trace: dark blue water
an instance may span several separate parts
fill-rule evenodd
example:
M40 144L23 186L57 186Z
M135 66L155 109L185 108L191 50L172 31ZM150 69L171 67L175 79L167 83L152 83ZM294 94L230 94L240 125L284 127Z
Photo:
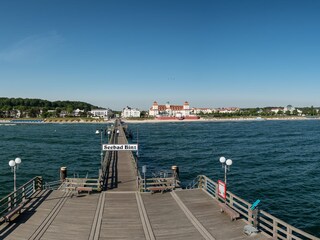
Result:
M200 174L204 174L216 181L224 178L224 172L219 162L220 155L234 160L228 175L228 189L240 197L252 203L257 199L261 199L260 208L297 227L314 234L320 235L320 184L320 121L252 121L250 122L241 122L169 123L142 124L132 125L132 129L139 129L140 164L146 164L151 171L158 171L162 169L169 169L173 165L179 165L181 178L186 182L190 181Z
M95 135L95 130L103 125L85 124L49 124L23 125L12 126L0 125L0 195L1 197L13 190L13 175L8 164L9 160L19 157L23 160L17 171L17 186L21 185L30 179L35 176L43 176L45 181L53 181L59 179L59 170L61 166L68 166L68 176L74 176L84 177L88 174L89 178L98 176L98 170L100 162L100 135Z
M139 133L139 165L147 165L149 173L164 170L170 170L172 165L179 165L181 180L186 184L200 174L204 174L216 181L223 178L223 170L219 162L219 157L224 156L233 160L233 164L228 175L228 187L231 192L250 202L261 199L260 208L295 226L320 237L320 212L318 211L320 204L320 121L269 121L235 122L192 122L132 124L128 125L134 134L133 142L137 142L137 129ZM95 135L95 130L103 125L87 124L44 124L37 125L0 126L0 135L1 139L0 150L0 195L2 196L12 189L12 175L7 161L18 156L22 158L23 163L18 170L18 184L22 184L34 176L39 175L43 176L46 181L58 180L60 166L67 166L69 176L74 174L83 177L87 174L91 177L97 177L100 160L100 136Z

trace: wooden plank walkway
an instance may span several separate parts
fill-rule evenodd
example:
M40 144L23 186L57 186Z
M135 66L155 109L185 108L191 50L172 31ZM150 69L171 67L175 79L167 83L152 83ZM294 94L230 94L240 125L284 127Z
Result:
M137 190L136 176L137 176L134 164L134 160L131 158L131 154L133 154L129 151L119 151L118 154L118 163L117 167L118 173L118 188L115 188L111 190L114 191L133 191ZM121 126L119 129L118 140L118 144L126 144L128 143L123 129Z
M97 240L116 239L196 239L229 240L251 239L262 240L267 238L260 234L254 237L248 237L242 232L245 224L242 220L232 221L225 214L220 212L214 200L201 189L196 190L184 190L160 194L141 193L133 191L114 191L87 195L88 194L74 195L58 190L50 192L42 191L33 200L38 206L33 206L11 223L5 223L0 226L0 239L20 240L25 239L42 239L49 240L64 239L68 240L81 239Z
M121 192L106 192L106 200L104 204L104 208L101 227L99 239L145 239L145 236L139 212L138 205L136 198L136 194L133 192Z
M131 151L108 151L105 156L104 161L101 167L102 168L103 176L102 183L103 181L103 189L109 191L135 191L137 188L137 170L135 167L135 159L134 159ZM126 144L128 143L123 127L116 122L114 132L115 132L110 141L110 144Z
M205 191L197 189L192 189L194 190L175 191L175 193L183 203L198 221L213 235L215 239L227 239L231 240L236 239L248 239L248 237L242 233L245 225L243 221L239 220L235 221L230 221L230 217L226 214L220 212L220 207L216 204L216 200L209 196ZM256 240L268 239L263 235L260 234L256 236L253 238Z
M156 239L204 239L201 234L186 217L183 211L179 207L172 197L170 193L161 194L142 194L142 198L154 233Z

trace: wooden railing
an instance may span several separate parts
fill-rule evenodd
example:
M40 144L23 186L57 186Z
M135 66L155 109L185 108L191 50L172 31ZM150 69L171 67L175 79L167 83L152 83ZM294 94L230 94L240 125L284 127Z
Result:
M80 178L66 178L64 182L61 185L59 189L75 189L78 187L92 187L93 190L97 191L101 191L99 179Z
M106 151L104 157L103 161L101 164L99 172L100 172L99 175L100 189L105 189L107 183L108 173L110 165L110 161L111 163L113 156L114 158L114 152L112 151ZM116 142L116 137L115 130L118 123L118 121L115 121L114 125L110 128L108 128L108 131L110 131L110 135L108 138L108 143L115 144Z
M63 180L56 180L58 181L46 182L43 184L43 189L51 190L55 190L59 189L60 185L61 187L62 181Z
M159 189L159 191L173 190L174 189L180 187L180 181L179 181L173 177L162 178L160 177L158 178L146 178L145 180L142 178L141 177L139 183L140 189L138 189L142 192L154 191L154 189Z
M17 189L16 191L9 194L0 200L0 218L2 219L4 215L8 213L11 209L20 204L22 204L26 202L35 192L41 190L42 188L42 177L37 176L26 183Z
M266 235L274 239L278 239L282 240L286 239L297 240L320 240L320 239L294 227L275 217L262 210L252 211L251 208L251 204L228 191L227 190L226 203L227 205L239 213L246 223L256 226L262 232ZM217 183L216 183L204 175L200 175L191 183L190 188L201 188L208 192L211 196L219 201L223 202L225 200L218 196L217 187Z

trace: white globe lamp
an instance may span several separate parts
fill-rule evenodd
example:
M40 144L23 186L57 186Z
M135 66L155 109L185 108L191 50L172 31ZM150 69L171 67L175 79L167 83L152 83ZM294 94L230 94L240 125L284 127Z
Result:
M219 161L221 162L219 163L223 163L221 164L225 163L226 159L225 157L220 157Z
M14 167L16 163L15 162L14 160L10 160L9 162L9 166L12 167Z
M233 160L230 159L226 160L226 164L227 166L231 166L232 165L232 161Z

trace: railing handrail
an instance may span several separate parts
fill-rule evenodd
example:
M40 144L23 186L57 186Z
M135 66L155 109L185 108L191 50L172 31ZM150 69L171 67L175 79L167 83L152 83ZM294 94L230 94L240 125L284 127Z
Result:
M299 239L314 240L318 240L320 239L295 227L281 220L262 210L258 209L257 213L258 217L254 216L253 212L250 208L251 204L227 190L227 196L226 201L227 205L232 208L243 216L245 221L249 224L253 224L255 217L260 231L261 231L266 235L272 237L282 239ZM210 179L204 175L198 175L195 180L197 180L198 184L193 184L194 188L197 185L198 187L203 189L219 201L223 201L223 199L218 195L217 190L217 183ZM270 218L268 222L264 217ZM281 224L282 228L278 226ZM267 224L262 224L267 222Z
M7 195L0 200L0 218L1 218L9 211L16 206L22 203L23 204L37 191L42 189L42 177L37 176L33 178L26 183L24 184L15 191Z
M37 176L33 178L26 183L19 187L17 190L10 193L6 196L1 199L0 202L1 202L5 199L10 197L11 196L12 196L16 193L23 189L24 188L32 182L33 182L38 179L42 179L42 177L41 176Z
M56 180L58 181L45 182L43 186L43 189L55 190L58 189L62 182L62 180Z
M59 188L59 189L63 189L69 187L83 187L84 185L87 186L93 187L94 189L100 191L100 179L96 178L97 179L89 178L66 178L61 184Z

